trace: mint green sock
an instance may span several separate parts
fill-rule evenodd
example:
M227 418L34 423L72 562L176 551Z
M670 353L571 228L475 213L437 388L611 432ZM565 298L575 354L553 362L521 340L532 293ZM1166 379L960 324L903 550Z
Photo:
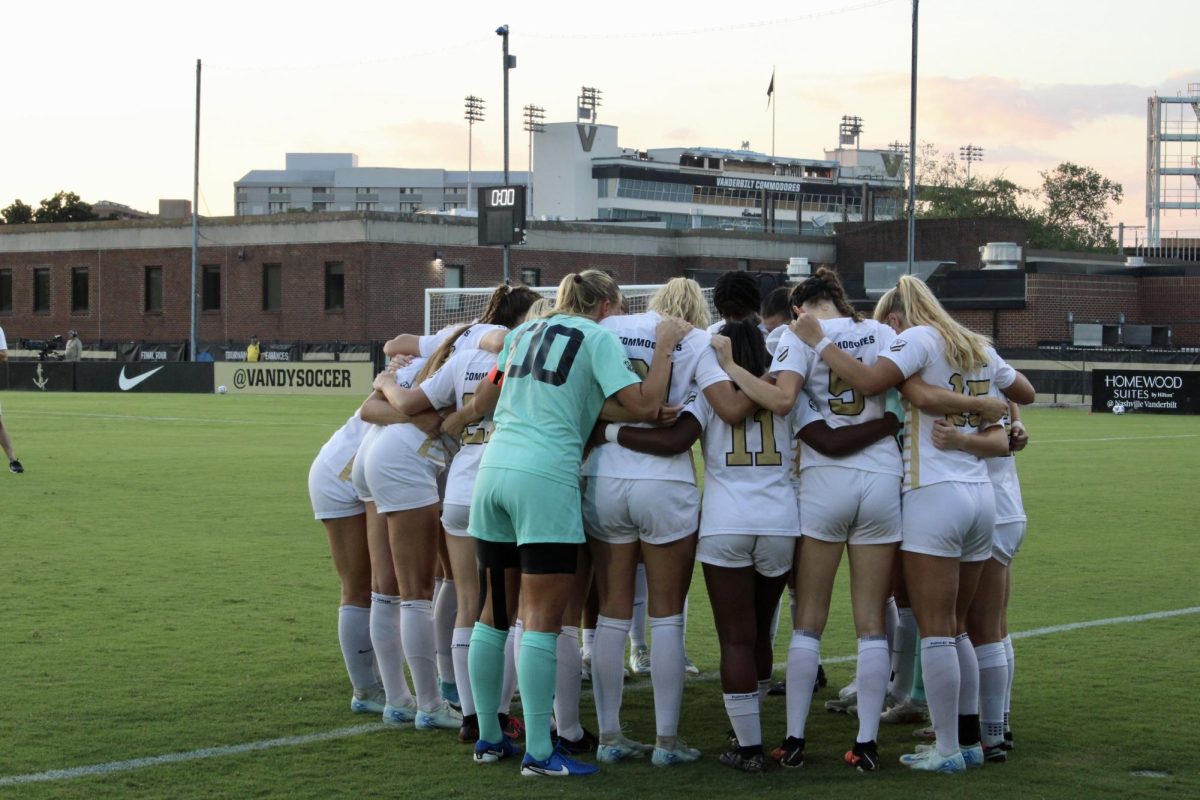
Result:
M910 694L912 700L925 703L926 699L925 690L923 682L923 673L920 654L920 647L918 646L917 650L913 681L913 687Z
M545 760L554 752L550 735L557 667L557 634L525 630L522 637L517 670L526 734L526 750L534 759Z
M483 741L494 744L499 743L504 735L499 725L498 712L503 683L505 661L504 650L508 632L491 627L480 622L476 622L471 636L468 654L468 669L479 725L480 737Z

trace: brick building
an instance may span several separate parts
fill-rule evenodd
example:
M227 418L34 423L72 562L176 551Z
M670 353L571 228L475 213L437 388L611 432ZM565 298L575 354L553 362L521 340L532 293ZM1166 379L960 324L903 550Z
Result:
M423 290L428 287L493 285L501 279L501 251L476 246L475 221L445 217L352 212L207 219L202 222L199 255L199 340L208 344L239 343L256 333L264 342L372 342L423 327ZM12 343L20 338L41 339L77 328L85 342L183 342L189 337L191 230L186 220L157 220L0 226L0 323ZM533 222L525 246L512 248L512 278L552 286L570 271L590 267L610 270L621 283L659 283L690 271L757 270L779 272L792 256L804 256L813 264L837 264L852 295L861 297L863 262L904 258L903 221L839 226L837 237L803 237L717 230L665 230L565 222ZM1026 252L1024 271L1007 271L1006 281L1025 281L1021 298L995 303L977 299L947 304L964 323L993 337L1003 349L1071 342L1073 322L1170 326L1172 347L1200 347L1200 264L1166 261L1129 268L1119 256ZM991 240L1024 242L1024 232L1015 221L921 220L918 229L917 258L957 262L953 277L979 268L977 246Z

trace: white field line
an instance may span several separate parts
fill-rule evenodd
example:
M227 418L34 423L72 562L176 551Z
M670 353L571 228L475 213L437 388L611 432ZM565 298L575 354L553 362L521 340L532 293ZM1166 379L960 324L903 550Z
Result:
M1038 440L1031 437L1029 442L1031 446L1037 444L1074 443L1085 443L1108 442L1140 440L1162 440L1196 438L1200 438L1200 434L1179 434L1177 435L1159 435L1091 438L1059 439Z
M326 741L352 737L386 729L380 722L336 729L318 733L263 740L241 744L214 747L127 760L33 773L0 777L0 787L105 775L148 767L221 757L291 746L302 746ZM1058 634L1081 629L1149 621L1200 613L1200 606L1126 616L1084 621L1032 629L1011 634L1013 639L1018 639ZM652 685L648 680L626 687L625 692L647 691ZM856 655L822 659L825 664L855 662ZM720 675L715 671L705 673L689 682L716 680Z

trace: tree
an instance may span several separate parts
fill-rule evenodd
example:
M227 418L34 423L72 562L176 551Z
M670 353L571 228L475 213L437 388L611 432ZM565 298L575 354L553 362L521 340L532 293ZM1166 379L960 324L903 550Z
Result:
M39 223L89 221L98 219L90 204L83 202L77 194L73 192L59 191L50 198L41 200L39 207L34 216L35 221Z
M1042 172L1042 199L1045 205L1040 214L1045 233L1051 241L1037 246L1052 246L1068 250L1111 248L1116 245L1111 230L1110 203L1120 203L1124 189L1119 183L1109 180L1090 167L1064 162L1051 171Z
M0 215L6 224L24 224L33 222L34 216L34 210L18 198L12 204L0 211Z

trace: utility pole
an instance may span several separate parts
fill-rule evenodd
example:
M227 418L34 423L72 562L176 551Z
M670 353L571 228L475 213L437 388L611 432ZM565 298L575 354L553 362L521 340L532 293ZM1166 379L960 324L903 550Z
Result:
M910 134L908 155L909 159L909 180L907 204L907 274L912 274L915 260L915 193L917 144L916 139L917 81L918 53L918 20L919 0L912 0L912 31L910 85Z
M531 104L524 106L524 130L529 133L528 142L527 171L529 183L528 188L528 215L531 219L533 213L533 186L532 151L533 135L544 131L545 108Z
M473 138L473 124L484 121L484 110L485 102L482 98L472 95L465 97L465 107L464 118L468 121L469 129L467 192L467 210L471 209L473 202L472 182Z
M197 357L198 337L197 299L198 265L198 245L199 239L198 218L199 152L201 97L201 59L196 60L196 96L194 150L194 172L192 218L191 289L189 307L190 318L189 359L194 363Z
M509 26L505 24L496 29L496 34L502 37L503 99L504 186L509 184L509 71L516 67L516 57L509 54ZM510 283L510 245L506 243L503 247L503 279L505 284Z

